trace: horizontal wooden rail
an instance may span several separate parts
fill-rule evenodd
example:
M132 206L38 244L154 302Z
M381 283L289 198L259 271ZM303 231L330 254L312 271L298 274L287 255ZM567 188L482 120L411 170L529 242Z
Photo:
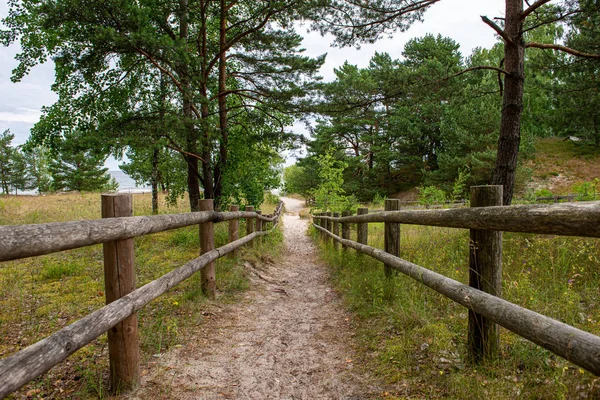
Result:
M115 301L58 331L52 335L0 361L0 398L2 398L48 370L82 347L86 345L118 323L135 313L147 304L191 276L211 262L237 249L259 236L267 234L271 231L262 231L253 233L217 249L212 250Z
M337 236L318 225L312 224L316 229L346 246L368 255L399 271L469 309L486 317L513 332L541 346L600 377L600 337L594 335L519 306L497 297L473 288L417 265L389 254L384 251ZM489 209L498 207L486 207Z
M547 205L516 205L508 207L500 206L473 208L426 210L411 210L387 211L370 214L337 218L322 216L313 216L314 219L321 219L352 223L377 222L391 222L407 224L471 229L494 230L502 231L589 237L600 237L600 201L583 203L567 203Z
M0 226L0 261L5 261L41 255L108 242L141 236L212 221L217 222L243 218L258 218L265 221L272 221L277 218L278 213L273 217L260 216L253 212L197 212L151 216L127 217L56 223L4 226Z

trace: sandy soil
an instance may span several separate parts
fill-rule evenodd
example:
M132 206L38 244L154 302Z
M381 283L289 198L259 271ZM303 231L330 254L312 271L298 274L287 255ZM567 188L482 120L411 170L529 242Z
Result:
M326 269L317 263L315 247L306 235L308 221L300 219L297 214L303 206L303 201L284 198L287 212L283 218L286 252L280 263L270 265L254 266L246 264L253 284L241 302L218 311L201 329L193 341L159 358L160 368L152 368L158 372L146 376L134 398L223 399L366 399L374 389L367 386L370 379L361 376L355 371L352 346L353 340L348 316L342 307L337 294L328 286Z

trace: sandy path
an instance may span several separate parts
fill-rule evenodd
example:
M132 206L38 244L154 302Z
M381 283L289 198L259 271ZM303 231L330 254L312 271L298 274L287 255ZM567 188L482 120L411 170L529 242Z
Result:
M258 267L247 265L253 284L241 302L219 311L198 333L195 340L161 358L159 374L146 379L136 397L143 398L147 396L187 399L366 399L364 379L355 373L351 346L352 338L347 316L336 293L328 286L326 269L317 263L315 247L306 235L308 221L300 219L297 214L303 206L303 201L284 198L287 212L283 218L286 252L280 263Z

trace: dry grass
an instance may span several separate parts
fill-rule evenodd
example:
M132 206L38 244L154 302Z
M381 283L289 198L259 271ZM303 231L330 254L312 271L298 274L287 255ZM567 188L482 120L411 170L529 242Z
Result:
M565 140L561 138L548 138L539 140L536 144L536 154L534 159L525 161L522 166L533 170L531 186L536 189L546 189L557 195L564 195L573 193L573 186L579 182L592 181L596 178L600 178L600 150L589 145L585 145Z
M47 336L104 305L104 293L102 245L31 258L0 263L0 357L5 357ZM202 296L198 277L194 276L150 304L139 313L140 335L144 371L151 367L153 355L185 341L203 322L205 312L219 303L233 301L249 285L240 261L224 258L217 261L218 299L214 303ZM38 379L34 380L9 398L104 398L107 394L107 380L108 362L105 336L101 336ZM96 193L61 195L0 197L0 224L6 225L94 219L100 218L100 195ZM142 286L198 256L198 227L189 227L134 239L136 256L137 286ZM134 215L149 215L151 208L150 194L134 194ZM256 257L255 252L269 253L277 251L280 241L256 250L245 249L239 257ZM167 206L160 196L161 213L187 212L187 202L181 201L178 206ZM216 246L225 245L227 238L227 224L218 224L215 231ZM263 209L264 213L272 212L274 206L270 204ZM240 232L245 232L242 219Z
M402 274L388 280L384 277L382 265L366 256L355 256L352 249L345 258L329 246L323 249L323 255L331 266L336 286L343 294L349 308L354 312L366 368L373 371L391 385L386 398L512 399L517 398L535 399L596 398L600 396L600 381L593 375L504 329L501 334L501 359L479 366L466 364L467 310ZM600 242L595 239L505 233L503 243L503 297L510 301L600 336L600 309L598 305L598 289L600 285ZM401 257L464 283L468 283L468 234L467 230L401 225ZM369 224L369 245L383 249L383 224ZM354 230L350 237L356 241Z

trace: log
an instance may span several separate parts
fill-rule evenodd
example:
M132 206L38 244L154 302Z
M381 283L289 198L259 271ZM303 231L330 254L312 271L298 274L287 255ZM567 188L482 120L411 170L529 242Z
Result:
M210 212L189 213L134 217L125 217L95 220L25 225L0 226L0 261L6 261L41 255L118 240L136 237L199 224L209 221L217 222L243 218L257 218L253 212L228 212L224 213ZM269 220L265 217L258 217L264 220Z
M357 242L363 244L367 244L368 242L368 223L364 222L358 222L357 225ZM358 208L357 212L358 216L364 215L368 215L368 208Z
M337 221L333 221L332 233L337 236L339 236L340 232L340 223ZM339 248L339 244L337 241L333 241L334 250L336 250L336 252ZM339 218L340 214L339 212L335 212L334 214L333 212L333 217Z
M470 229L469 286L498 297L502 297L502 231L478 230ZM499 326L484 316L469 309L468 318L468 359L473 363L497 359L500 345ZM471 186L471 207L502 206L503 185L494 186Z
M52 335L0 361L0 398L4 398L9 394L64 360L71 354L103 334L115 325L139 310L151 301L165 293L206 266L210 262L224 256L230 252L241 247L255 238L268 232L255 232L243 238L211 251L193 260L132 292L58 331Z
M254 232L254 218L250 217L246 217L246 235L249 235ZM246 212L250 212L254 215L255 215L253 206L246 206L246 209L245 207Z
M228 230L228 241L229 243L233 242L237 240L239 236L239 219L233 219L229 221ZM229 208L230 212L235 212L239 211L239 206L231 204ZM237 255L237 251L233 251L230 255L231 258L235 258Z
M341 222L342 228L342 238L345 239L349 240L350 238L350 223L348 222ZM352 211L343 211L342 214L342 218L348 217L352 215ZM348 247L344 245L342 245L342 249L343 251L347 251Z
M258 218L256 220L256 231L258 232L262 232L263 230L263 223L262 219ZM257 239L259 240L253 241L253 246L256 247L261 243L260 240L261 239ZM259 216L263 213L261 212L263 211L259 210L254 211L256 212L257 216Z
M110 371L110 386L113 393L128 391L134 388L139 381L139 344L137 315L135 313L108 330L108 344ZM106 304L109 304L136 290L135 255L133 238L104 243L103 248ZM101 218L129 217L133 215L132 194L108 194L101 196Z
M398 223L390 222L384 222L384 251L392 255L399 257L400 245L400 226ZM400 203L398 199L385 199L385 211L397 211L400 207ZM384 272L386 277L391 277L393 269L391 266L384 264Z
M365 222L394 222L405 224L471 229L494 230L509 232L520 232L571 236L594 237L600 237L600 201L581 203L567 203L543 205L512 205L508 207L500 206L487 207L429 210L413 210L387 211L374 214L352 216L339 219L340 222L360 223Z
M329 219L330 220L324 220L325 224L325 228L330 232L332 232L333 226L333 221ZM325 240L326 244L330 244L331 243L331 239L327 236L326 235ZM326 212L325 215L329 217L333 216L332 215L332 212Z
M214 299L216 295L215 263L212 261L203 268L201 272L201 291L210 299ZM200 246L201 244L200 255L210 252L214 249L214 224L211 220L199 225ZM214 199L206 199L204 200L199 200L199 211L213 211L214 207Z
M338 237L330 233L326 233L334 239L345 245L370 256L392 267L450 299L486 317L513 332L543 347L594 374L600 377L600 337L594 335L509 302L500 298L473 288L422 267L386 253L382 250ZM315 225L316 229L325 232L322 228Z

